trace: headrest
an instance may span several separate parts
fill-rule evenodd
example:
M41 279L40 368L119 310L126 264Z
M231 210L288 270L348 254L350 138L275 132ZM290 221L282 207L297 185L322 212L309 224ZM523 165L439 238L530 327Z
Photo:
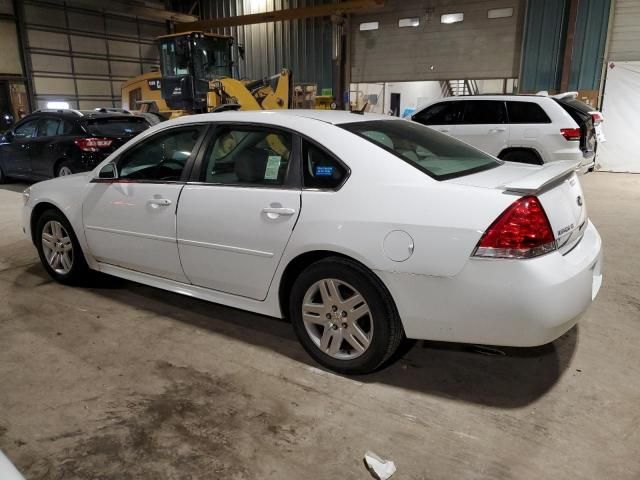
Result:
M264 150L247 149L240 152L235 162L235 172L238 178L238 181L242 183L249 183L262 182L264 178L268 156L268 152Z

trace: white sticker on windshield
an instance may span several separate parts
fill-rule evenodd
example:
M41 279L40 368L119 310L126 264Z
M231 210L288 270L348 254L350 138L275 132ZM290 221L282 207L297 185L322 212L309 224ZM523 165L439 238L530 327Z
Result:
M274 155L270 155L268 158L265 171L264 178L266 180L277 180L281 161L281 156Z

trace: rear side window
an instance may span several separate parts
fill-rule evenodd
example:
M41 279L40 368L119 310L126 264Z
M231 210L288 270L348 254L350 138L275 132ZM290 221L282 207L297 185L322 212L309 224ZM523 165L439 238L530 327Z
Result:
M380 120L374 121L347 123L339 126L365 139L405 161L424 173L437 180L444 180L483 171L501 165L500 161L458 140L415 123L402 120ZM393 162L389 162L389 173L393 171Z
M206 151L204 169L201 175L201 181L208 183L224 185L279 186L285 183L292 153L292 137L290 133L266 128L244 127L220 128Z
M60 120L55 118L42 118L38 124L38 130L37 137L49 137L56 136L58 131L59 123L60 125Z
M61 120L58 130L58 135L69 135L73 133L74 133L75 128L73 123L67 120Z
M537 104L532 102L518 101L508 101L507 104L509 123L514 124L524 124L547 123L551 123L551 121L542 108Z
M144 118L138 117L129 117L119 116L117 117L96 118L87 120L85 127L87 131L90 135L101 136L133 136L149 128L149 124Z
M433 105L416 114L412 118L413 120L424 125L448 125L460 123L462 110L461 109L462 103L458 101L453 102L444 102Z
M471 101L463 101L464 109L462 124L501 124L506 123L506 113L504 103L503 101L477 100Z
M346 167L324 150L312 144L307 141L303 141L303 148L302 152L303 162L303 183L305 188L330 189L335 189L342 185L348 174Z

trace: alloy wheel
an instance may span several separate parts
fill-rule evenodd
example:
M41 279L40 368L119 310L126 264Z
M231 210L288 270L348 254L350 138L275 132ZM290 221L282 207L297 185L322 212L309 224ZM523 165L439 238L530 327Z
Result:
M65 275L69 273L73 266L73 244L70 236L63 225L59 221L51 220L44 225L42 232L42 246L44 255L50 267L57 273L61 275Z
M311 285L305 293L302 308L302 317L305 328L310 338L321 351L333 358L341 360L352 360L364 354L370 346L373 336L373 323L369 306L362 295L352 286L341 280L328 278L320 280Z
M69 167L67 166L62 166L59 170L58 172L58 176L67 176L72 174L73 173Z

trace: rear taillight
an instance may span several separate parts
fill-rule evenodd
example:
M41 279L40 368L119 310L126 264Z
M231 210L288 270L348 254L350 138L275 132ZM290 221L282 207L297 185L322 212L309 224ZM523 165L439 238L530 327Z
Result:
M530 258L545 254L556 249L556 242L547 216L538 198L534 196L526 196L517 200L504 211L485 232L479 242L473 255L479 257L508 258Z
M590 112L592 119L594 125L598 124L604 121L604 119L603 115L599 112Z
M113 141L112 139L92 137L86 138L78 138L74 140L74 144L84 151L89 152L97 152L102 149L107 148L111 145Z
M581 135L581 131L580 128L564 128L560 130L560 131L566 140L571 141L580 140Z

